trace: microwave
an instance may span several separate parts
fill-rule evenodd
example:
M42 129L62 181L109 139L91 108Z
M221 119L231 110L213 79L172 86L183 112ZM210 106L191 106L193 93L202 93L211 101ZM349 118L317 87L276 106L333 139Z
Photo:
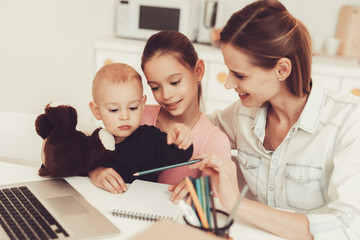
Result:
M115 34L119 37L142 39L147 39L153 34L163 30L172 30L181 32L187 36L191 41L195 41L197 36L199 23L200 19L201 3L202 0L121 0L117 3L116 10L116 21L115 25L116 27Z

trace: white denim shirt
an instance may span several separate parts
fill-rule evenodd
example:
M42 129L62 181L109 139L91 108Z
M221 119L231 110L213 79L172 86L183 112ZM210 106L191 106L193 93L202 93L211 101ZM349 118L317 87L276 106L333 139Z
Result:
M237 157L242 172L251 190L257 197L259 201L269 206L293 210L296 212L306 214L310 223L310 230L316 239L360 239L360 100L354 96L325 89L314 83L306 105L299 119L290 130L285 138L275 151L268 151L263 147L268 105L260 107L247 108L242 105L240 100L236 102L224 110L210 117L211 121L218 126L228 135L233 149L237 149Z

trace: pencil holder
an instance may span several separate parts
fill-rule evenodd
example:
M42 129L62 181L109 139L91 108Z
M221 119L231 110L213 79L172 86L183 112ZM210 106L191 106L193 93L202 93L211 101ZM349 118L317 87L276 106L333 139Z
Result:
M216 235L225 239L232 239L229 235L229 230L233 223L232 219L227 225L229 214L221 210L217 209L215 209L216 217L216 223L217 227L215 227L215 221L213 217L209 228L205 228L202 226L196 226L192 224L187 220L185 216L183 218L186 224L195 228L208 232L210 232ZM211 210L212 212L212 207Z

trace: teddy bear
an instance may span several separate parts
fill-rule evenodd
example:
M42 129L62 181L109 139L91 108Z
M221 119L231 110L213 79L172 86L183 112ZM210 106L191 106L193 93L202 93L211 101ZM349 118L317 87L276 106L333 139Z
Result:
M100 127L94 130L90 136L76 129L77 123L77 112L75 108L69 105L60 104L60 105L51 103L46 105L45 109L45 113L38 116L35 122L35 128L38 135L44 139L43 151L43 164L37 173L41 176L65 177L72 176L87 176L89 171L105 164L113 156L115 148L115 141L114 136L105 129Z

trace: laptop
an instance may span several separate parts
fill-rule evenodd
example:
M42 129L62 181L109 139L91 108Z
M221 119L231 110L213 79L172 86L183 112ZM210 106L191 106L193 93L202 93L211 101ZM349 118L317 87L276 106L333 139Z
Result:
M112 224L103 214L84 199L82 195L63 179L62 178L4 185L0 185L0 239L68 239L97 239L116 236L120 233L119 229Z

